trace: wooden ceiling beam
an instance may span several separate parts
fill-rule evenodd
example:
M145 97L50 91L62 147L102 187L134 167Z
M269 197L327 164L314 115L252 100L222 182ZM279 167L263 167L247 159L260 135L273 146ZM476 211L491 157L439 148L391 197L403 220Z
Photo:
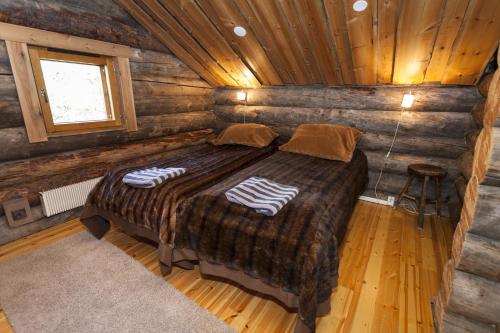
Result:
M460 30L462 22L469 4L470 0L448 0L446 2L434 47L432 53L431 59L427 68L426 73L424 78L424 82L435 83L440 83L444 75L446 69L447 63L451 53L453 44Z
M324 13L322 4L318 1L309 1L295 0L298 11L304 17L309 37L312 43L317 60L322 70L323 78L323 83L330 84L339 84L343 83L342 76L337 59L335 48L329 34L326 19L326 14Z
M451 55L442 80L443 84L477 84L483 72L486 65L498 46L500 35L500 1L496 0L471 0L465 16L463 26L452 48Z
M393 83L398 84L419 84L423 82L426 70L429 63L440 22L442 9L444 8L445 0L421 0L417 1L403 1L401 11L397 35L396 52L394 66Z
M267 21L270 28L268 32L272 31L276 41L277 45L285 54L286 58L294 72L299 84L303 84L314 83L310 74L302 64L305 61L302 53L290 28L288 20L280 8L277 1L257 1L247 0L253 7L256 14L261 17L261 20Z
M189 33L157 0L135 0L138 5L145 11L161 26L168 31L178 44L184 48L188 52L213 75L219 78L228 86L239 86L237 81L228 73L220 65Z
M266 22L261 22L259 18L255 14L252 8L251 8L246 0L234 0L232 1L237 9L245 19L248 25L255 35L257 40L262 46L279 75L284 84L295 83L293 74L281 51L283 51L276 48L276 44L272 35L267 29Z
M345 84L352 84L356 83L355 75L354 75L352 55L350 48L350 43L347 25L343 0L324 0L323 2L328 21L329 28L333 38L342 74L342 79Z
M376 83L375 58L375 48L373 42L376 38L373 31L374 23L373 17L376 0L368 0L368 8L362 12L355 12L352 8L352 0L343 0L350 43L350 49L352 54L353 64L353 70L355 75L356 83L360 84L369 85Z
M253 2L256 7L260 10L260 15L264 16L276 33L277 40L281 48L285 51L287 56L295 71L299 77L300 83L314 83L311 75L303 65L305 62L305 57L302 52L301 47L298 43L290 27L289 21L287 17L282 11L278 1L265 1L257 2L250 0L246 0Z
M132 0L117 0L120 5L135 19L156 37L161 42L166 46L178 57L211 85L216 87L225 86L225 81L215 76L202 65L188 52L179 44L175 40L170 33L153 20L147 13Z
M281 85L283 82L266 53L264 49L257 39L253 31L246 22L246 20L231 1L196 0L199 6L214 23L218 28L224 37L232 47L252 70L262 84L267 85ZM233 31L235 26L241 26L245 28L247 32L246 36L242 38L235 35Z
M186 27L191 36L215 59L216 59L221 67L225 69L238 84L240 87L259 88L261 84L234 51L219 31L201 9L197 2L193 0L186 0L182 2L164 0L160 0L161 3L182 26Z
M500 1L494 0L368 0L368 9L356 13L351 0L118 0L131 14L199 75L215 86L257 87L261 85L304 84L418 84L425 82L448 84L476 84L500 40ZM247 29L247 36L242 38L234 36L233 29L237 24Z
M281 8L281 10L288 19L290 28L295 37L296 41L301 47L304 66L309 74L310 80L314 83L322 83L323 81L321 70L322 70L317 60L316 62L311 38L310 37L307 32L307 23L302 18L301 13L297 12L297 9L295 5L292 1L285 0L281 0L277 3Z
M391 1L378 1L378 6L377 10L378 22L375 42L376 54L376 76L377 83L388 84L392 83L394 63L394 52L396 45L397 28L398 24L400 0L393 0Z

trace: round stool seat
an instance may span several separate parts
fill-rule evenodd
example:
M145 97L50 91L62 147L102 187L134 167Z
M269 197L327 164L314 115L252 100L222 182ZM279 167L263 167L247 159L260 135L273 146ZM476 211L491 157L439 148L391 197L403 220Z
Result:
M408 166L408 172L415 174L415 175L423 177L427 176L432 177L443 177L447 175L447 171L441 167L439 166L427 164L412 164Z

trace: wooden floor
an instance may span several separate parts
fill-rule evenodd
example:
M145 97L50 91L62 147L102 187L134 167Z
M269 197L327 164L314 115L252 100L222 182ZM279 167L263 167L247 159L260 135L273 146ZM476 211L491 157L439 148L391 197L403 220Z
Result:
M318 319L317 332L433 332L430 303L437 291L443 264L448 258L452 235L450 224L445 219L427 218L423 232L416 229L416 217L402 211L374 204L359 202L352 217L347 235L341 250L339 287L333 292L332 309L329 315ZM288 313L274 302L251 295L231 285L201 278L198 270L190 271L174 268L173 273L164 279L237 330L243 332L293 332L297 314ZM84 230L77 219L0 247L0 261L34 250ZM160 275L156 249L150 245L136 240L113 228L105 238L136 259L155 274ZM0 333L12 331L4 314L0 309Z

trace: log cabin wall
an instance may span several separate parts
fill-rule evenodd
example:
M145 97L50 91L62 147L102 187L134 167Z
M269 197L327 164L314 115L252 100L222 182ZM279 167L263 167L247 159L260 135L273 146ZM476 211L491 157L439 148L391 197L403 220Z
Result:
M485 102L477 105L475 118L481 129L473 138L474 147L468 173L469 179L465 186L462 209L459 223L454 233L452 247L452 256L445 266L439 292L435 304L434 314L437 325L442 333L456 332L498 333L500 329L499 309L500 305L500 151L500 69L492 75L485 77L479 86L480 90L487 98ZM496 62L500 63L500 57Z
M341 86L324 87L320 86L287 86L283 87L265 87L258 89L247 89L247 102L240 102L236 98L237 89L217 89L215 93L215 112L218 119L217 126L223 126L233 122L254 122L272 125L283 137L290 137L297 125L304 123L332 123L353 126L365 132L359 146L368 156L370 181L367 194L372 196L380 168L383 166L385 156L390 146L398 119L402 117L399 133L378 188L382 195L399 193L406 180L407 165L411 163L431 163L441 165L448 169L449 175L444 184L443 198L453 194L452 181L459 175L456 159L468 149L464 139L465 134L476 128L471 115L471 108L482 99L476 88L469 86L420 86L416 87L376 86L363 87ZM400 105L403 94L411 90L416 97L413 107L401 115ZM420 189L421 184L415 182L414 191Z
M0 2L0 21L127 45L133 47L130 63L138 126L138 132L117 131L49 138L48 142L29 144L26 133L12 73L4 41L0 41L0 171L0 244L27 235L65 220L79 212L72 211L45 218L42 213L37 192L100 176L114 165L122 164L129 160L156 158L171 154L172 149L205 141L214 123L212 88L161 44L127 14L121 7L111 0L87 1L73 1L53 0L49 2L10 0ZM7 225L1 205L4 201L21 196L29 199L36 222L12 229Z

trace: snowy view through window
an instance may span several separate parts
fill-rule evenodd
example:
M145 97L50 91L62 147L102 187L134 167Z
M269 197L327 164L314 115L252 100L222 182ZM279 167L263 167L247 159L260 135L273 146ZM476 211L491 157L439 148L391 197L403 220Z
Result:
M47 60L40 60L50 106L54 124L85 122L109 120L110 118L107 113L105 99L102 82L100 67L96 65L81 64Z

